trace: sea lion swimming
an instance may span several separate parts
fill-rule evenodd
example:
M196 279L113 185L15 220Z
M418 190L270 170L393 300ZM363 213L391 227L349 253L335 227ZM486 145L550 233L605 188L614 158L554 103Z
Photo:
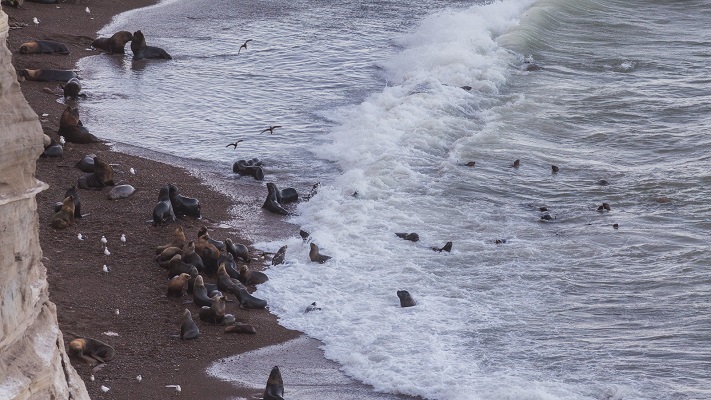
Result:
M99 142L99 139L88 131L88 129L84 127L79 117L79 110L68 105L67 107L60 117L58 135L63 136L66 141L79 144L94 143Z
M177 186L172 183L168 185L170 202L176 215L184 215L196 218L201 218L201 213L200 211L201 207L199 202L197 199L180 195Z
M279 249L272 259L271 262L272 265L279 265L284 263L285 257L285 253L287 249L288 245L285 245L279 248Z
M274 366L271 371L267 382L263 396L263 400L283 400L284 390L283 382L281 374L278 366Z
M73 200L73 196L70 195L65 198L62 206L59 211L54 214L51 220L50 224L53 228L58 229L65 229L73 223L74 219L75 208Z
M125 54L125 45L134 38L132 33L127 31L120 31L117 32L109 38L98 38L92 42L91 47L98 49L110 54Z
M406 240L415 242L419 241L419 236L418 234L413 232L414 233L395 233L396 235L397 236L401 238Z
M513 162L512 166L513 168L518 169L520 165L520 161L521 160L517 159Z
M21 69L18 71L18 75L28 80L35 81L41 81L52 82L50 81L66 82L73 78L77 77L76 73L72 71L64 70L42 69L32 70L34 69Z
M555 165L552 165L551 168L553 174L555 174L559 172L559 167Z
M451 252L452 246L452 241L448 242L441 248L433 247L432 249L437 252L441 252L443 251L447 252Z
M186 308L181 318L181 334L180 336L182 340L186 340L197 339L199 336L199 330L197 326L194 322L192 318L191 312Z
M158 47L152 46L147 46L146 43L145 38L142 32L139 30L133 33L133 37L131 41L131 49L133 53L133 59L136 60L151 58L162 59L173 59L164 49Z
M154 207L152 214L153 220L154 225L159 225L168 220L177 221L170 200L169 195L169 191L168 186L164 186L159 190L158 203Z
M408 291L404 290L398 290L397 293L398 299L399 297L401 307L409 307L414 306L417 304Z
M328 260L332 258L332 257L325 255L320 254L319 248L314 242L310 243L310 248L309 257L312 262L324 263Z
M597 211L611 211L611 208L609 204L607 203L602 203L597 209Z
M89 364L105 363L112 360L115 356L115 352L114 348L103 342L89 338L83 338L79 337L69 342L67 352L69 356L81 359Z
M100 190L107 186L114 186L114 171L110 164L109 164L98 157L94 157L94 172L90 174L84 175L79 178L77 186L81 189L90 190L88 189Z
M69 54L69 50L65 44L59 42L47 40L37 40L28 42L22 44L19 49L19 54L50 54L55 53L67 55Z
M64 84L62 88L63 90L63 96L66 98L76 98L80 96L80 92L82 88L80 81L76 78L72 78Z
M304 312L307 313L314 311L318 311L322 309L316 305L316 302L314 302L307 306Z

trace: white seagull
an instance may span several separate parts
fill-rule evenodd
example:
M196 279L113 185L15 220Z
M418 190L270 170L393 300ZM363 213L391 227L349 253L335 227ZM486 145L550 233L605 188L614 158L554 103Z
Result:
M33 22L35 25L39 25L40 21L37 17L35 17L33 18Z
M142 381L142 377L141 375L137 375L136 380L138 380L136 381L140 383Z
M105 247L106 247L107 242L107 238L106 240L105 236L102 235L101 240L102 245Z
M118 307L115 311L115 314L118 315L120 314Z
M103 385L101 387L102 392L106 393L107 392L110 390L109 388Z
M60 136L59 141L60 145L64 146L66 142L65 138L63 137L65 136Z
M107 257L108 256L111 254L109 250L108 251L108 247L105 247L104 249L104 253Z
M130 173L135 175L135 173L136 173L134 168L131 167L129 171Z
M86 7L85 10L86 13L90 13L90 11L89 7Z
M179 394L181 391L181 386L179 385L167 385L164 387L169 388L175 388L175 389Z
M86 238L80 233L79 232L77 236L78 240L83 240Z
M125 234L122 234L120 240L123 246L124 244L125 246L126 241L126 237Z
M106 267L108 266L104 264L102 270L104 271L102 272L108 273L110 271L108 267Z

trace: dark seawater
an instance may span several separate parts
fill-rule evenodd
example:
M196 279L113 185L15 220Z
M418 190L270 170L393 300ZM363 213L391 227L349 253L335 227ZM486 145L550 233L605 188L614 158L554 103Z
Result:
M272 251L288 243L287 265L267 270L271 280L257 290L283 324L322 341L326 357L339 363L346 374L381 391L441 399L711 399L711 256L708 251L711 228L711 136L710 1L468 1L211 1L171 2L121 15L101 33L141 29L150 45L163 47L175 58L170 61L141 61L100 55L82 60L80 66L89 98L81 103L82 119L95 135L212 174L214 184L228 193L244 181L231 173L234 160L257 157L265 162L268 181L306 193L316 181L323 184L317 196L300 205L290 221L308 231L324 253L335 257L323 266L308 262L308 247L297 237L272 238L256 233L257 247ZM416 307L401 309L395 291L406 289L419 301ZM396 238L394 232L418 232L418 244ZM304 307L317 300L323 311L304 315ZM449 240L454 243L452 253L432 252ZM282 125L272 134L258 132L271 125ZM224 146L243 138L236 151ZM596 211L603 202L610 203L611 211ZM543 67L527 72L527 61ZM293 398L314 398L296 390ZM237 50L249 38L248 49Z

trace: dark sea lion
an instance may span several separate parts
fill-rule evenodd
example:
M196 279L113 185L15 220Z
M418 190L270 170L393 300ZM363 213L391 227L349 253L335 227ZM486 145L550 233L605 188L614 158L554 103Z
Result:
M192 265L184 263L180 254L175 254L171 259L169 263L168 272L168 278L170 279L181 274L185 274L189 275L191 270L193 267Z
M520 160L518 159L517 159L513 162L512 167L517 169L518 167L519 169L520 164Z
M166 51L161 48L153 46L147 46L146 43L145 38L142 32L139 30L133 33L133 37L131 41L131 49L133 53L133 59L135 60L155 58L160 59L173 59Z
M213 304L209 307L203 307L200 309L199 316L200 320L206 322L214 324L218 324L222 322L224 318L225 314L225 296L216 296L213 301Z
M194 280L192 293L193 295L193 302L200 307L206 306L210 307L215 299L209 297L207 289L204 283L203 277L199 274Z
M167 269L170 267L170 260L176 255L182 255L182 249L177 247L166 247L160 254L155 257L155 261L158 262L160 267Z
M264 179L264 173L262 167L262 163L259 159L255 158L249 160L240 160L236 161L233 165L233 172L238 174L242 176L251 176L260 181Z
M452 242L448 242L441 248L433 247L432 249L435 251L440 252L444 251L446 252L450 252L452 248Z
M107 186L114 186L114 171L110 164L109 164L98 157L94 157L94 172L80 177L78 181L78 187L82 189L91 189L100 190Z
M236 279L241 281L240 273L234 258L231 253L227 253L220 256L218 260L218 265L224 264L226 270L230 278Z
M404 290L398 290L397 293L398 298L400 299L400 303L401 307L409 307L414 306L417 304L408 291Z
M187 240L182 226L178 226L174 231L173 238L171 242L165 245L156 247L156 254L160 254L164 250L169 247L177 247L182 249L187 242Z
M22 69L18 71L18 75L28 80L35 81L43 81L52 82L50 81L66 82L73 78L77 77L76 73L72 71L64 70L40 69L35 70L29 69Z
M84 127L79 117L79 110L68 105L60 118L58 135L63 136L69 142L81 144L100 142L99 140Z
M239 281L246 285L255 285L260 284L265 282L269 279L266 274L259 271L250 271L246 265L241 265L239 269L240 275Z
M69 342L67 352L69 356L81 359L90 364L103 363L110 361L115 357L115 352L114 348L98 340L80 337Z
M158 199L158 203L154 207L152 214L153 221L154 225L159 225L171 219L174 223L176 219L170 200L169 195L169 191L168 186L165 186L160 189Z
M555 165L551 165L552 173L555 173L554 174L559 172L559 167Z
M108 193L108 199L112 200L116 200L126 198L132 195L136 190L132 185L126 184L122 184L113 187Z
M278 190L275 184L271 183L267 183L268 193L267 197L262 207L270 212L282 215L287 215L289 214L281 205L278 201L277 191Z
M45 148L43 152L40 156L44 158L47 157L54 158L63 157L63 146L57 142L52 138L50 144Z
M470 91L472 88L471 86L465 85L466 86L461 86L460 88L466 91Z
M284 263L285 259L285 253L287 249L288 245L284 245L279 249L272 259L271 262L272 265L279 265Z
M309 256L311 261L314 262L324 263L328 260L332 258L332 257L325 255L320 254L318 246L314 243L310 243L310 249Z
M182 273L174 277L170 280L168 285L167 292L167 296L178 297L182 297L185 291L186 284L191 277L189 273Z
M82 218L81 211L81 202L80 197L76 189L76 186L72 186L65 191L64 198L71 196L73 197L74 209L74 218ZM55 206L54 212L59 212L63 205L63 203L58 203Z
M75 164L75 166L85 173L90 173L94 172L94 160L95 154L88 154L90 155L85 155L82 159Z
M555 219L555 217L551 216L551 215L547 213L540 217L541 222L542 221L550 221Z
M281 374L278 366L274 366L271 371L267 382L263 396L263 400L283 400L284 390L283 382Z
M613 229L619 229L619 225L616 223L612 225L613 227Z
M186 308L181 318L181 339L186 340L197 339L199 335L199 330L197 326L194 322L192 318L191 312Z
M266 308L267 304L265 300L252 296L245 288L239 289L238 299L240 303L240 308L249 309L262 309Z
M192 294L194 286L195 280L199 276L199 272L196 267L193 266L190 273L190 278L188 281L187 292Z
M82 90L82 86L80 82L77 78L72 78L64 84L63 89L63 94L65 98L76 98L80 96L80 91Z
M541 207L539 207L539 211L544 212L545 212L549 211L547 207L543 206Z
M225 241L225 246L227 251L233 256L235 260L240 259L248 263L251 261L248 248L244 245L239 243L234 243L231 239L227 238Z
M65 229L73 223L74 219L75 208L73 200L73 196L70 195L65 198L62 206L59 211L54 214L51 220L50 224L53 228L58 229Z
M50 54L55 53L67 55L69 51L66 45L62 43L54 41L44 40L37 40L28 42L22 44L19 49L20 54Z
M495 242L495 244L503 244L507 243L507 240L505 239L496 239Z
M217 277L217 283L220 290L234 294L240 302L240 307L247 309L264 309L267 305L267 301L252 296L239 281L231 278L226 271L224 263L218 268Z
M474 161L470 161L466 163L465 166L470 167L475 167L475 163L476 164Z
M125 45L134 38L130 31L123 31L117 32L109 38L98 38L92 42L91 47L98 49L110 54L125 54Z
M304 312L307 313L314 311L318 311L322 309L316 305L316 302L312 302L309 306L308 305Z
M302 238L304 242L306 242L310 236L310 233L306 231L302 230L300 230L299 233L300 237Z
M236 323L225 328L224 331L226 333L237 333L256 334L256 329L251 325L246 324L237 322L238 323Z
M204 270L204 265L201 257L196 253L195 249L195 245L194 241L190 241L183 247L182 252L182 260L183 262L191 265L196 268L199 272Z
M611 211L611 208L609 204L607 203L602 203L597 209L597 211L603 211L608 210L606 211Z
M199 230L198 233L198 238L200 238L204 236L207 238L208 242L212 244L214 246L220 251L224 250L225 246L224 242L212 239L209 235L207 231L207 227L203 225Z
M200 218L201 214L200 210L201 206L198 200L194 198L183 196L179 194L177 186L172 183L168 185L169 189L169 196L174 211L176 215L184 215L196 218Z
M415 242L419 241L419 236L418 234L413 232L414 233L395 233L396 235L397 236L403 239Z
M320 186L320 182L318 182L312 186L312 190L311 188L309 195L308 193L304 198L304 201L308 201L317 194Z
M298 194L295 188L286 188L284 189L276 191L277 197L277 201L281 204L285 204L298 201Z
M542 69L544 68L530 61L525 61L524 64L524 70L527 71L537 71Z

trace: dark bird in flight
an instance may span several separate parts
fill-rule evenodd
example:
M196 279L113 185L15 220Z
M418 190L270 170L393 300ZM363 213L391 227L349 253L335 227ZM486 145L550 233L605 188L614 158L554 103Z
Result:
M277 128L281 128L281 126L270 126L269 128L265 129L264 130L260 132L260 134L265 132L268 131L271 133L269 134L273 134L273 130Z
M247 43L253 40L251 39L249 39L245 41L243 45L242 44L238 50L238 54L239 54L242 48L247 49Z
M237 146L240 142L244 141L241 138L239 141L238 139L235 143L231 143L227 145L226 146L226 147L233 146L235 150Z

